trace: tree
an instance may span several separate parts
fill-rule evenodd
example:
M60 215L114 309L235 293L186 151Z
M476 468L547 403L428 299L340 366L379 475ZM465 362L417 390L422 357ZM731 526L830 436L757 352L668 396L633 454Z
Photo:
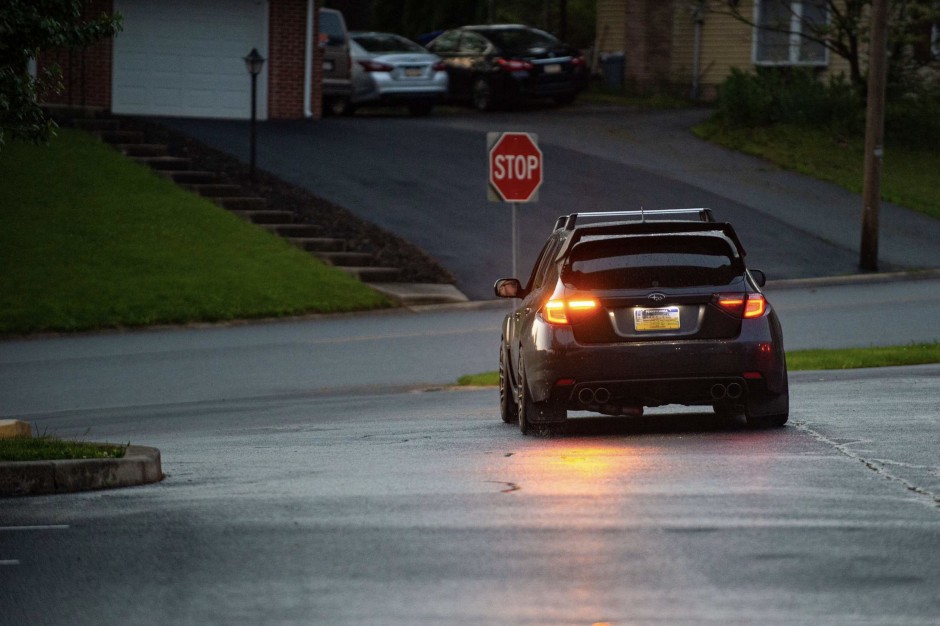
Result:
M728 15L752 27L787 37L798 36L801 40L823 48L847 61L849 68L849 80L859 94L864 94L866 81L862 66L862 51L871 36L869 18L872 0L761 0L760 12L753 11L753 3L742 3L735 0L701 0L711 12ZM919 59L913 52L913 44L924 35L923 25L940 18L940 4L935 0L892 0L890 4L888 43L888 76L892 82L903 82L925 64L935 62L930 59Z
M84 0L0 0L0 149L7 137L40 143L47 142L56 126L39 105L44 95L61 89L61 69L54 65L34 77L29 71L29 60L37 57L41 51L59 48L84 48L98 41L111 37L120 30L120 16L103 14L91 19L83 19Z

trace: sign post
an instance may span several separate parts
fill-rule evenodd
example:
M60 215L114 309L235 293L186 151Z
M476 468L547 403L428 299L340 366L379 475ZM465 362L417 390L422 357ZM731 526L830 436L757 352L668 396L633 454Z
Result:
M538 201L538 190L543 180L543 159L536 134L520 132L488 132L487 136L488 158L488 198L492 201L510 202L512 209L512 276L518 277L517 269L518 245L518 228L517 217L518 203Z

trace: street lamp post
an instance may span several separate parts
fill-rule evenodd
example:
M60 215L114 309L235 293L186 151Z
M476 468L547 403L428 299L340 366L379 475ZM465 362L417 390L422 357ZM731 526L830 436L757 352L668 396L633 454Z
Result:
M257 89L257 76L261 71L265 60L254 47L249 54L244 57L246 68L251 77L251 81L250 146L250 175L253 180L255 177L256 149L256 111Z

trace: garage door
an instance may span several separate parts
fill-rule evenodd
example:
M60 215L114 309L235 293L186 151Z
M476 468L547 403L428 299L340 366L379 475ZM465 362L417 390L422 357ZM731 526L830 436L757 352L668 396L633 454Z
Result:
M250 80L243 59L253 47L267 57L267 3L259 0L115 0L114 7L123 17L123 30L114 40L112 109L114 113L246 119L250 116ZM266 115L267 66L258 78L258 114L263 119Z

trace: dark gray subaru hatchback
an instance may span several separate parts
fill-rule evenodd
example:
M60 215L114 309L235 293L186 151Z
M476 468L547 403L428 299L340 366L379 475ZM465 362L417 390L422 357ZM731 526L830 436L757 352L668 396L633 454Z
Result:
M504 319L499 358L500 408L504 422L517 422L522 433L555 429L565 423L568 410L590 411L611 415L642 415L643 408L672 404L712 407L719 415L745 414L748 425L781 426L787 422L789 407L788 380L780 322L761 290L766 280L762 271L747 269L744 249L730 223L716 222L710 209L679 209L671 210L573 214L559 218L525 285L513 277L496 281L496 296L522 299L521 305Z

